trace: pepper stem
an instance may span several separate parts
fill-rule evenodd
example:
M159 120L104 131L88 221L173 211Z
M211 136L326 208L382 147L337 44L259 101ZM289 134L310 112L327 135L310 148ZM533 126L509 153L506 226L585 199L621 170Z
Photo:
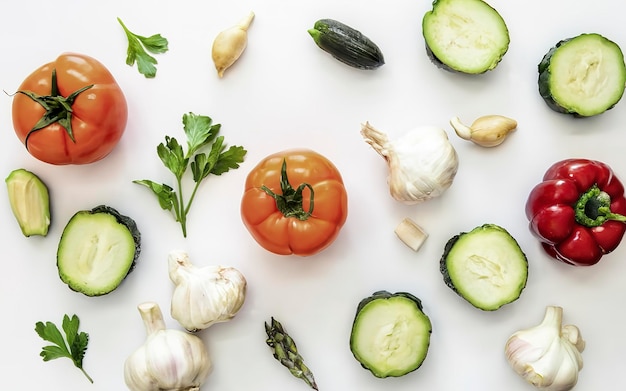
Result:
M581 196L574 206L576 222L587 227L596 227L601 225L610 220L624 222L626 222L626 216L614 213L611 210L611 199L608 193L601 190L595 183L594 185Z
M287 174L287 166L285 158L282 163L281 172L280 185L282 194L277 194L264 185L260 188L273 198L275 199L277 208L285 217L294 217L303 221L308 219L312 214L314 207L314 191L311 185L307 183L300 184L297 189L294 189L289 182ZM309 210L305 211L303 208L303 198L302 193L305 188L310 189L310 199Z

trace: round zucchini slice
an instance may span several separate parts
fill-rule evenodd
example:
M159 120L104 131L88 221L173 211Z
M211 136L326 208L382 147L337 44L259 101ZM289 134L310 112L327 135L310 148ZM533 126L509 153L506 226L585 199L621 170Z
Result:
M493 69L500 63L503 57L508 50L510 40L508 28L502 16L492 7L483 0L433 0L432 9L425 14L422 21L422 31L425 41L427 54L433 63L446 70L470 74L480 74Z
M140 252L140 233L133 219L121 214L111 207L105 206L99 206L91 210L86 210L75 213L66 226L60 240L57 253L57 265L60 278L71 289L89 296L98 296L107 294L115 290L134 268Z
M350 348L354 356L363 368L367 369L375 376L381 378L402 376L417 369L421 366L427 355L432 327L429 317L424 313L420 299L407 292L390 293L386 291L378 291L361 301L358 306L352 329L350 340Z
M494 224L486 224L475 228L469 232L463 232L453 237L446 243L443 255L440 260L440 270L446 285L464 299L477 308L487 311L497 310L502 306L518 299L526 285L528 276L528 263L527 258L515 239L503 228Z
M624 93L626 82L626 67L623 54L619 46L612 41L598 34L592 33L578 36L560 41L546 53L538 66L539 77L538 84L540 94L549 107L553 110L560 113L571 114L577 117L588 117L600 114L614 107L620 100Z

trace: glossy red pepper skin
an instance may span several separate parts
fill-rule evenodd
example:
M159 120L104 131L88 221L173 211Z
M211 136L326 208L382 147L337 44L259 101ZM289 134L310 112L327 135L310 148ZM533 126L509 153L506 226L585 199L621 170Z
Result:
M624 186L607 164L598 161L585 159L565 159L554 164L544 173L543 181L533 188L528 198L525 209L531 232L540 240L545 251L552 257L569 264L577 266L588 266L596 264L605 255L615 250L620 243L626 231L626 199L624 195Z

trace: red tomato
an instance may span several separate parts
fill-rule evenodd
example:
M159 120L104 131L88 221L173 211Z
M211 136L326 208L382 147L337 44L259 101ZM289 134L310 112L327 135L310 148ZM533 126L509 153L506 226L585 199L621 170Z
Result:
M85 55L72 53L63 53L54 61L42 66L29 75L23 82L13 100L12 115L15 132L30 154L39 160L56 165L69 164L87 164L100 160L109 154L118 143L126 127L128 113L126 99L121 89L112 75L104 65L95 59ZM50 108L45 110L44 105Z
M313 255L326 248L335 240L347 218L347 194L341 175L335 166L323 156L311 150L287 150L269 156L262 160L248 175L241 204L241 213L243 222L253 237L262 247L271 252L283 255L293 254L303 256Z

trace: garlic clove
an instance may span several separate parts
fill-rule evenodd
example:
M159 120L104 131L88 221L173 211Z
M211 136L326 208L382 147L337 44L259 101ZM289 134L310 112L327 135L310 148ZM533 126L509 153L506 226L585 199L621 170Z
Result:
M424 243L428 237L428 233L427 233L415 222L409 218L404 218L396 228L394 232L398 237L401 241L414 251L418 251Z
M478 145L485 147L494 147L503 143L507 136L517 128L517 121L507 117L499 115L488 115L477 118L469 127L463 124L458 117L454 117L450 120L450 124L453 128L458 136L463 139L471 141Z
M214 40L212 48L212 58L216 68L219 78L223 77L225 71L237 61L247 46L248 38L247 32L255 16L254 12L251 12L237 24L219 33Z

